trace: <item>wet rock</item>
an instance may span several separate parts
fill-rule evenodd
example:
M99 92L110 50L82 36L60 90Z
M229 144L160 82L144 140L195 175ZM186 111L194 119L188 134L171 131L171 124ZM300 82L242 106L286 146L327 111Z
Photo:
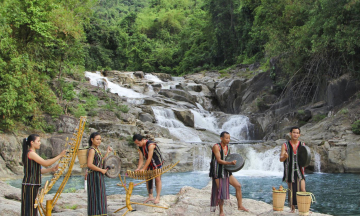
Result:
M135 73L134 71L134 76L142 79L143 77L144 79L144 72L140 71L136 71Z
M147 113L143 113L139 115L139 120L143 122L152 122L152 124L155 120L155 119L151 114Z
M195 123L194 122L194 117L193 113L189 110L179 109L173 109L175 115L177 119L184 123L184 125L190 127L194 127Z

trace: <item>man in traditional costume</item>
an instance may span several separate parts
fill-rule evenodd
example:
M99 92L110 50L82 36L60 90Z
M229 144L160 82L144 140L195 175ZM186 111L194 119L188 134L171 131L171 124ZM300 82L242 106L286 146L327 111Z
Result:
M147 140L142 136L139 134L137 134L133 136L133 138L134 143L138 146L139 158L139 163L137 169L134 171L138 171L153 170L162 168L162 166L164 161L159 147L155 142ZM162 185L161 180L161 176L159 176L155 178L156 193L157 193L155 200L153 194L153 180L147 181L147 186L149 197L143 202L146 203L152 201L156 204L160 202L160 196ZM145 157L145 165L141 168L143 164L144 159Z
M249 211L242 204L242 198L241 185L233 175L224 168L224 165L236 165L236 160L229 162L225 161L225 157L230 153L228 147L230 140L230 134L224 130L220 135L221 142L214 145L212 149L212 154L210 168L210 172L209 176L212 177L212 182L211 205L211 211L215 212L217 204L219 206L220 212L220 216L224 216L224 212L223 208L224 200L230 198L229 193L229 184L233 186L236 190L236 196L238 203L238 209L240 210Z
M295 206L297 205L296 192L300 191L305 192L305 182L304 167L301 167L298 163L298 157L297 152L300 146L306 144L299 141L300 133L300 127L292 127L290 130L290 135L291 139L287 142L282 145L280 157L280 161L284 163L284 168L283 181L288 183L288 187L292 192L289 197L289 203L291 207L291 213L295 212Z

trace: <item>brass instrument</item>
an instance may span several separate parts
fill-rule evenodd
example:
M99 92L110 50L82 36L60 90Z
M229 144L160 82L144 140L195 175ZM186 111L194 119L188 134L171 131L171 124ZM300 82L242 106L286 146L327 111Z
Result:
M81 141L85 127L86 120L86 116L82 116L80 119L78 129L74 130L78 132L73 134L73 138L70 138L71 142L65 144L65 147L69 147L66 156L62 157L58 163L59 169L55 173L53 177L50 181L46 181L46 182L43 188L39 189L37 196L35 201L34 208L38 208L41 216L45 215L46 216L51 216L52 210L60 196L71 174L72 170L77 154ZM52 200L46 200L46 209L44 208L43 203L44 196L49 192L56 182L62 175L66 169L68 169L66 174L62 182ZM67 140L68 142L68 137Z
M168 207L165 207L147 204L134 202L131 202L130 199L134 187L141 184L153 179L167 172L176 166L180 161L177 162L166 166L160 169L151 170L145 171L133 171L127 170L127 176L131 178L143 180L145 180L135 184L132 182L129 183L129 187L127 189L126 184L126 175L123 182L121 175L119 173L119 179L120 177L121 184L117 184L117 186L119 186L124 187L124 188L126 192L126 205L122 207L114 212L115 213L125 208L127 208L127 210L122 216L126 215L128 211L133 211L131 204L135 204L153 207L168 209Z

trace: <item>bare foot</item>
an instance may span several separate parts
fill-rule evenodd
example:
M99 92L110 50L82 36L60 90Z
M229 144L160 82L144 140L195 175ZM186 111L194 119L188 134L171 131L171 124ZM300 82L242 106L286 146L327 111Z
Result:
M218 215L220 216L225 216L224 212L223 212Z
M154 202L154 204L158 204L160 202L160 198L156 198Z
M243 206L242 206L238 208L238 210L242 210L248 212L250 211Z
M295 209L291 209L290 213L295 213Z
M152 197L147 198L144 202L145 203L150 202L148 201L152 201L156 200Z

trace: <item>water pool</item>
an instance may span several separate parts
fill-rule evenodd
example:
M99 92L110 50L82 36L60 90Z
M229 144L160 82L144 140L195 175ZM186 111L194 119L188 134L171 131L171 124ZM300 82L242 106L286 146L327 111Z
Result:
M311 205L312 211L334 215L360 215L360 200L359 196L360 192L360 175L356 174L333 174L316 173L306 175L306 189L314 194L317 202ZM281 185L287 187L285 183L281 182L281 176L270 176L265 173L259 173L256 175L240 171L234 175L242 185L243 197L266 202L272 205L272 186L278 187ZM191 186L199 189L205 187L210 180L206 171L199 171L197 172L173 173L165 173L162 177L162 195L177 194L182 187L187 186ZM64 192L72 192L77 189L84 189L84 178L81 176L72 176L69 180L65 188ZM125 194L124 188L116 186L120 179L112 179L106 178L107 194ZM133 194L147 196L146 184L142 184L134 188ZM21 179L7 181L12 186L20 188L21 184ZM49 193L55 193L61 182L61 178L53 188ZM231 186L230 193L235 195L235 190ZM50 179L50 177L44 177L42 183ZM135 182L140 180L126 179Z

